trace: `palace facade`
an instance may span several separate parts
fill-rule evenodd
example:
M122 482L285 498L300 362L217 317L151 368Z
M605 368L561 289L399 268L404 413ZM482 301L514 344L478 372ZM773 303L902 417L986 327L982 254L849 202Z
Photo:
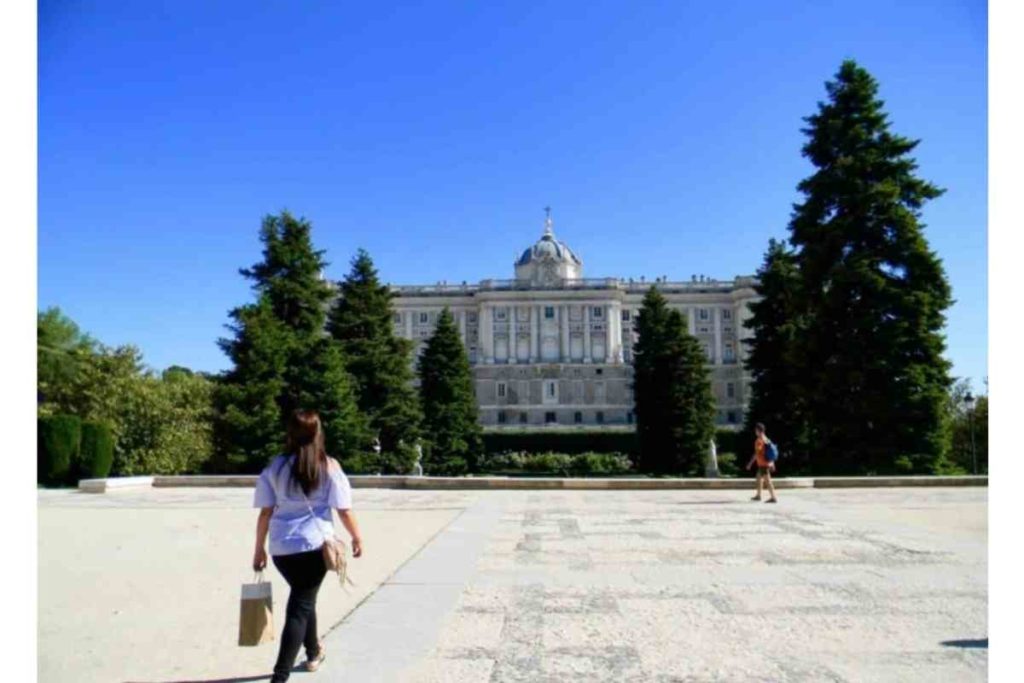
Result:
M543 236L516 260L514 280L484 280L477 284L393 286L396 332L421 348L432 333L437 317L446 306L456 319L472 367L481 422L487 428L561 426L625 426L633 424L632 352L637 336L633 328L644 294L653 285L688 319L689 331L704 345L717 405L717 422L722 426L742 424L748 397L749 376L743 371L744 339L750 335L742 323L750 316L749 304L757 299L754 277L739 277L727 282L695 277L686 282L584 278L580 256L555 237L550 215L546 218Z

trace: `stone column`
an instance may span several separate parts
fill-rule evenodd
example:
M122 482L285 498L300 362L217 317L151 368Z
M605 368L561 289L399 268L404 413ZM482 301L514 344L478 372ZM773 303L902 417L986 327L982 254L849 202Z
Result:
M494 360L493 349L493 307L489 304L481 304L479 318L479 330L480 352L483 363L488 364L493 364Z
M590 317L591 305L585 304L583 308L583 333L584 337L583 341L584 351L583 363L588 363L592 362L591 342Z
M463 311L458 311L457 315L460 334L460 338L464 346L467 346L466 341L466 313L463 309Z
M613 334L614 334L614 307L612 303L605 306L605 357L604 362L610 364L614 362L614 350L615 346Z
M413 328L412 330L414 312L411 310L404 311L405 319L405 337L410 340L414 339L413 338Z
M540 361L539 352L539 346L538 342L540 321L539 318L540 306L535 304L529 308L530 316L530 362L533 363Z
M570 333L569 308L569 304L562 304L559 311L560 317L561 353L561 362L566 363L571 362L570 353Z
M517 310L517 306L507 306L507 326L508 348L509 364L518 363L518 334L516 326Z
M696 322L697 308L693 307L688 307L688 330L690 335L694 335L696 330Z
M622 306L621 302L614 302L611 309L613 318L612 335L613 344L612 363L623 363L622 328Z
M712 308L714 337L713 348L713 363L717 365L722 365L722 332L721 328L722 318L720 306Z
M745 323L752 315L749 308L750 300L740 300L737 304L734 314L734 326L736 331L737 343L737 356L740 362L746 361L749 351L746 341L754 334L746 327Z

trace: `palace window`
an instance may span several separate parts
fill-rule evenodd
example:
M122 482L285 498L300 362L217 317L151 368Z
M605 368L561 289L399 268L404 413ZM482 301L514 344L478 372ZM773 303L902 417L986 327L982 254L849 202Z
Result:
M505 382L497 382L497 396L500 398L505 398L507 393L507 386Z
M503 308L494 309L495 320L500 321L507 321L507 309Z
M738 421L737 411L728 411L727 415L727 419L728 423L732 424L736 424Z
M477 314L473 312L469 312L468 314L467 312L467 322L472 323L476 323L477 321Z
M429 320L429 314L425 312L421 312L419 315L419 323L422 324L427 324Z
M501 424L506 424L507 422L507 416L505 411L499 411L498 414L498 423Z
M519 422L522 424L527 424L528 420L528 416L526 412L521 412L519 415Z
M592 307L592 317L595 319L601 319L603 316L603 307Z
M623 309L622 312L622 318L621 318L623 322L629 322L631 319L631 311L627 309Z
M732 318L732 311L729 309L721 309L722 319L725 320L731 320Z
M726 394L727 398L735 398L735 384L729 381L726 385Z
M545 319L554 319L555 315L555 308L552 306L546 306L544 310L544 315Z
M603 424L604 422L604 412L602 411L597 411L596 416L596 420L598 424Z
M628 424L633 424L634 422L634 414L632 411L628 411L626 415Z
M698 311L698 319L702 321L708 321L710 318L709 309L705 308L699 308Z
M583 417L582 412L578 411L577 410L574 414L574 423L577 424L582 424L583 421Z
M732 342L726 342L724 345L724 349L723 356L725 361L730 362L735 361L735 353L734 346Z
M557 421L556 412L545 412L545 423L548 424L556 423Z
M702 325L697 328L698 333L705 334L711 333L710 332L710 327L705 325Z
M547 381L545 385L546 392L548 397L552 397L552 398L556 396L556 383L553 381Z
M393 314L393 322L397 324L401 323L402 319L402 314L397 312Z

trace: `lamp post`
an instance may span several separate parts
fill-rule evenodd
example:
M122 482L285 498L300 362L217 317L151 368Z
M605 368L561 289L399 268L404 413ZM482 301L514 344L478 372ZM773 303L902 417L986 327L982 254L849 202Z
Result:
M974 404L975 400L972 394L969 391L964 397L964 402L967 408L969 423L971 443L972 461L972 468L973 474L977 475L977 467L975 443L973 423L973 418Z

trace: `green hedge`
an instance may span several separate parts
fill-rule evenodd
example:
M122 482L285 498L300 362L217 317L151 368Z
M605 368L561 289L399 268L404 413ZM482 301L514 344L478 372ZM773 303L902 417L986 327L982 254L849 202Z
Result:
M104 478L109 475L114 457L114 438L112 429L108 424L93 422L83 422L81 430L80 465L79 473L82 478Z
M503 431L483 432L484 453L489 455L509 452L578 454L590 452L607 453L623 453L635 457L637 450L637 440L635 431L574 430L570 431L564 430Z
M577 454L556 453L552 452L536 453L512 452L487 456L482 460L480 471L485 474L527 474L557 476L602 476L628 474L632 469L632 464L628 457L622 454L589 452Z
M639 452L636 431L616 430L537 430L508 431L503 430L483 432L484 452L489 455L509 452L578 454L587 452L606 453L623 453L634 459ZM742 436L741 432L719 428L716 432L717 452L741 454L752 450L752 445L743 448L740 442Z
M39 418L38 423L37 448L37 481L45 484L56 485L69 483L79 460L79 453L81 438L81 420L75 415L55 415L49 417Z

